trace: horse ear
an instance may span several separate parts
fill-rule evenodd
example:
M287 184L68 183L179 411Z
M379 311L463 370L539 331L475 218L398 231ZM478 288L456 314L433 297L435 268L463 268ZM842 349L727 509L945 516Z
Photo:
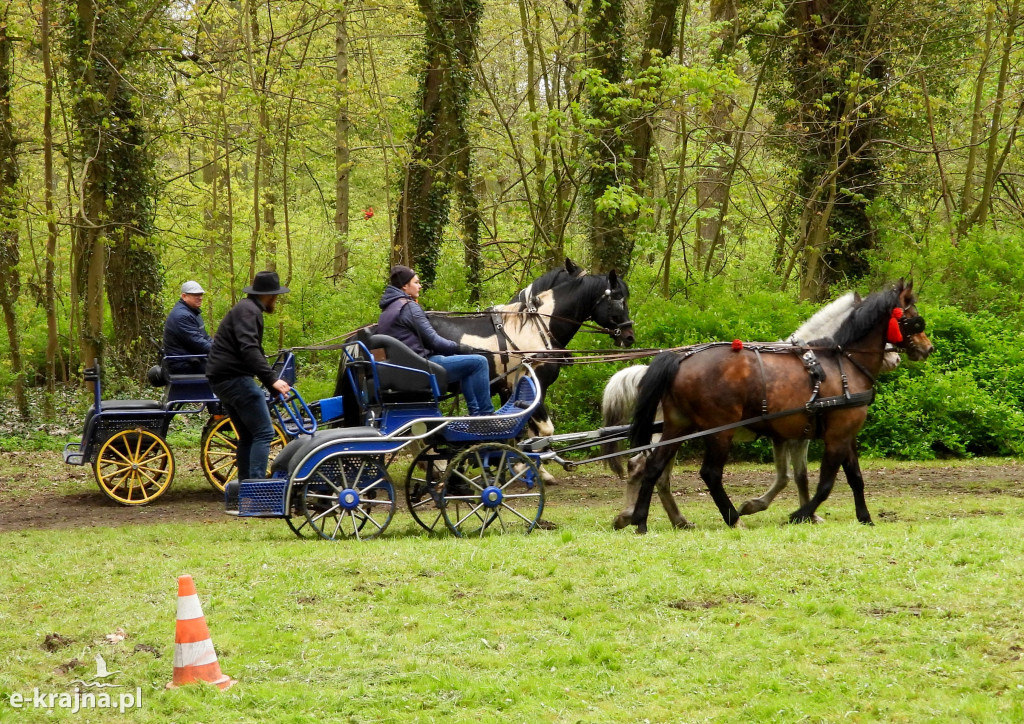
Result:
M580 267L573 262L567 255L565 258L565 265L564 267L567 273L574 277L578 275L580 271Z
M615 288L618 284L618 277L616 271L613 269L609 271L608 275L609 288Z
M856 291L854 291L854 305L857 306L861 304L863 300L860 294Z

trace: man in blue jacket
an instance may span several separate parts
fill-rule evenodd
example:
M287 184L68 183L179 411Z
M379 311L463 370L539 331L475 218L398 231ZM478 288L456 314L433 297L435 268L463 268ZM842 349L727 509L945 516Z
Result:
M212 343L211 337L207 334L204 321L201 315L201 309L204 292L203 288L195 281L185 281L181 288L181 296L172 309L165 322L163 333L163 349L165 357L170 357L208 354ZM172 374L202 374L205 368L205 360L197 357L181 359L171 359L167 361L167 371Z
M256 274L252 285L242 290L248 296L239 301L227 314L218 326L208 358L206 374L212 388L234 425L238 437L236 453L237 481L266 478L270 447L275 435L266 399L254 376L273 394L285 395L291 390L290 385L279 377L267 361L262 345L265 312L273 314L278 296L290 290L280 285L278 274L272 271L261 271Z
M415 353L444 368L450 381L459 382L470 414L474 416L494 414L490 391L488 360L474 349L442 337L435 330L418 302L421 284L417 274L409 267L397 265L391 268L390 281L378 303L382 311L377 326L377 333L393 337L404 343Z

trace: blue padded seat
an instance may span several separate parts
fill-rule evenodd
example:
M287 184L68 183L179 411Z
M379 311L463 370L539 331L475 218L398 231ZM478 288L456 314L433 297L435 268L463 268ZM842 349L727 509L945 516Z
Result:
M380 437L381 433L376 428L368 427L350 427L319 430L311 436L305 435L290 441L285 447L275 458L271 466L271 474L281 474L290 476L298 464L310 449L321 444L334 440L369 437Z

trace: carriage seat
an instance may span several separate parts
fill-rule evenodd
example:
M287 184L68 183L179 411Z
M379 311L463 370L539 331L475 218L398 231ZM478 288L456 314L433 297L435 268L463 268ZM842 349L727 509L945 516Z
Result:
M161 402L157 400L101 400L101 411L105 412L128 413L136 411L147 413L150 411L158 411L162 412L164 408ZM95 405L91 405L88 409L84 421L84 430L88 432L96 414Z
M164 394L164 404L185 401L213 401L217 399L212 390L205 374L169 374L167 377L168 381Z
M376 428L368 427L350 427L319 430L310 435L304 435L290 441L275 458L271 466L271 474L290 476L309 450L318 445L335 440L368 437L380 437L381 433Z
M101 411L107 411L148 410L162 410L164 405L158 400L142 400L135 399L131 400L103 400L101 403ZM89 411L92 412L92 407Z
M381 388L382 396L408 401L431 400L433 396L428 373L436 378L438 390L443 394L448 390L447 372L439 365L423 358L398 339L386 335L372 334L364 342L370 351L381 350L387 365L377 365L377 373Z

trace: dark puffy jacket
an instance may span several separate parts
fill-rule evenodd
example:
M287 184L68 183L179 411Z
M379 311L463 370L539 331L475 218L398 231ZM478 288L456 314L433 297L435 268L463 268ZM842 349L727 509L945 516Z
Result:
M435 355L458 355L459 345L455 342L440 336L434 329L421 306L399 288L389 285L385 290L380 300L379 305L382 311L378 322L377 333L394 337L405 344L416 353L425 358Z
M209 354L212 342L211 338L207 333L200 311L191 308L180 298L170 312L165 322L163 333L163 348L165 356L194 355ZM200 359L168 361L168 371L172 373L203 373L204 361Z
M262 346L264 325L262 305L255 299L248 297L238 302L222 320L215 334L207 362L206 377L213 383L237 377L256 376L269 390L278 377L267 361Z

